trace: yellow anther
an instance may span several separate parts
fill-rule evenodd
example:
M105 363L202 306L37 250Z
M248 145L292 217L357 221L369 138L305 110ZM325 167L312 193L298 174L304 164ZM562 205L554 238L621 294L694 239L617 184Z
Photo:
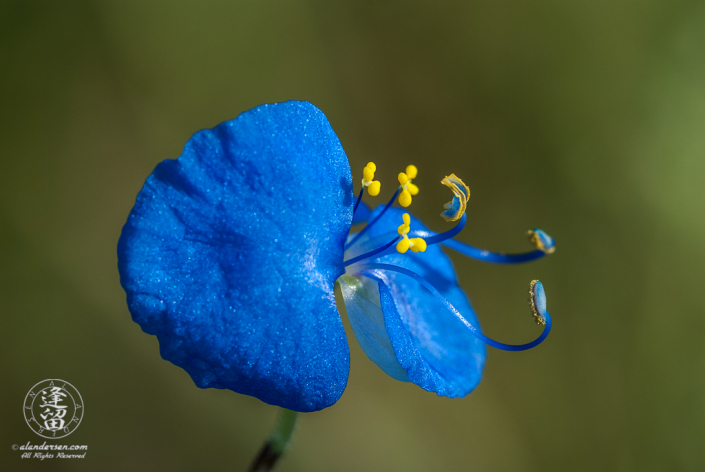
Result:
M411 238L410 241L410 247L412 251L416 253L425 251L427 247L427 244L425 240L421 238Z
M371 196L376 196L380 193L381 183L378 181L372 181L367 188L368 194Z
M442 212L441 215L446 221L455 221L461 218L465 212L470 193L469 188L465 185L463 181L453 174L451 176L447 176L440 182L444 185L450 188L453 192L454 196L453 200L445 204L446 211Z
M417 175L418 171L415 165L408 165L406 169L406 173L409 179L415 179Z
M427 243L421 238L409 238L408 235L410 228L411 219L409 213L404 213L403 216L404 223L398 227L398 232L403 238L397 243L396 248L399 253L406 253L410 248L414 253L426 251Z
M381 183L372 179L374 179L374 174L376 170L376 166L373 162L369 162L363 169L363 173L362 186L367 188L368 194L372 196L376 196L380 193Z
M410 221L411 223L410 217L408 213L404 213L403 215L403 219L404 223L398 227L398 233L406 238L406 234L410 231Z
M555 250L555 244L552 238L547 234L541 230L537 229L527 231L527 235L530 241L536 249L540 250L547 254L552 254Z
M399 253L406 253L409 249L410 245L410 241L408 237L405 237L405 238L401 240L397 243L396 248Z
M398 199L399 204L403 207L407 207L411 204L412 200L412 197L409 191L405 189L403 189L400 193Z
M413 195L417 195L419 192L419 188L415 185L411 183L413 178L415 178L418 172L417 168L412 165L406 167L406 172L398 173L398 179L402 190L399 195L398 200L399 204L403 207L407 207L411 204Z
M537 305L536 294L534 289L537 283L541 283L537 280L531 280L529 288L529 296L530 308L535 321L537 324L546 325L546 320L542 314L541 315L541 311ZM545 298L544 300L544 311L545 309Z

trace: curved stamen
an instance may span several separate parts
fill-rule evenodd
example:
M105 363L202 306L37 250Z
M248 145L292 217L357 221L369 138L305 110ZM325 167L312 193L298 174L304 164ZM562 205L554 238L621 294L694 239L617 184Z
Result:
M344 266L346 267L350 265L365 259L370 258L384 251L399 241L402 237L397 237L391 241L383 246L371 251L355 257L344 262Z
M360 270L381 269L400 273L408 276L416 280L426 288L460 321L467 327L476 338L488 345L501 350L512 351L521 351L530 349L541 343L548 335L552 326L552 321L548 312L544 310L540 313L545 323L544 329L540 336L532 342L521 345L513 345L501 343L486 336L468 322L446 298L429 282L418 274L404 268L388 264L372 263L358 265L356 269ZM532 309L535 305L542 308L545 303L545 299L540 303L532 304Z
M457 225L450 230L433 236L424 238L428 246L439 243L451 238L458 234L464 227L466 223L467 217L465 213L463 213Z
M524 253L508 254L498 253L480 249L455 240L443 241L443 245L460 253L471 258L485 262L499 264L515 264L528 262L539 259L547 255L545 251L537 250Z
M360 191L359 195L356 202L354 206L353 215L357 212L358 207L361 201L364 191L365 187L363 186Z
M344 250L346 250L352 246L355 242L359 240L362 235L377 222L392 205L401 190L400 186L387 204L381 212L369 223L359 232L355 235L351 241L344 246Z
M545 232L537 228L527 232L527 237L536 248L537 249L549 254L553 253L555 250L555 240Z
M454 250L465 256L484 262L496 264L517 264L529 262L540 259L550 254L541 250L536 250L524 253L508 254L488 251L468 245L445 236L457 230L455 234L463 229L464 222L462 221L452 229L444 233L437 234L429 231L419 230L409 232L409 236L424 238L428 245L438 243L434 238L444 236L443 240L440 241L442 245ZM389 249L385 254L381 254L379 257L395 252ZM385 236L381 236L369 242L374 243ZM392 236L391 232L386 236Z
M515 264L528 262L539 259L552 252L539 249L524 253L508 254L489 251L477 248L461 242L445 237L440 241L443 245L456 251L468 257L485 262L499 264ZM455 234L462 229L463 220L456 227L449 231L444 233L438 234L428 231L419 230L410 232L410 235L426 238L427 244L434 244L440 242L434 238L446 235L454 231L460 227Z
M423 238L427 246L443 242L457 235L464 227L466 223L466 214L463 214L460 220L456 226L450 230L443 233L438 234L427 231L420 230L408 232L408 236ZM392 249L378 255L380 257L396 252ZM372 240L375 241L385 236L381 236Z

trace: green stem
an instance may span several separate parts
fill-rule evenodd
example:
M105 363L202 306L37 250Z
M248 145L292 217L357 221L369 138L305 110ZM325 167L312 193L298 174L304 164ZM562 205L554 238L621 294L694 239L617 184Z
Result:
M247 472L268 471L273 470L277 462L287 449L295 428L298 412L286 409L282 409L274 429L269 439L267 440Z
M281 455L285 452L293 434L298 416L298 412L286 409L282 409L279 416L276 426L269 440L270 443L273 450Z

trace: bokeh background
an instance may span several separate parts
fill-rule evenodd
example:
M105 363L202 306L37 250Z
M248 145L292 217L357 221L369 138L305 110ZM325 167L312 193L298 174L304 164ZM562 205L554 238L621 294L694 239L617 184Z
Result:
M437 215L448 196L437 181L454 171L472 187L468 226L459 239L490 250L517 252L529 249L523 232L538 226L557 238L557 253L533 264L510 267L484 264L452 254L461 283L471 297L486 333L505 342L527 342L540 332L527 313L525 289L533 277L544 281L555 328L545 344L524 354L490 350L482 385L465 399L449 400L388 378L351 342L351 372L346 393L334 407L304 416L280 471L614 471L705 470L705 321L701 290L705 277L705 3L685 0L388 2L88 1L4 1L0 5L0 150L0 469L5 470L244 470L269 433L278 409L230 391L199 390L184 371L159 358L157 340L130 320L116 267L116 240L142 182L160 160L177 157L191 134L260 104L295 99L312 101L327 114L351 161L355 180L366 162L376 161L383 184L381 203L389 197L397 173L409 163L418 165L421 193L411 208L435 230L445 229ZM90 445L85 460L22 461L10 445L43 442L23 423L22 402L29 387L46 378L63 378L76 386L86 402L85 418L75 433L56 443Z

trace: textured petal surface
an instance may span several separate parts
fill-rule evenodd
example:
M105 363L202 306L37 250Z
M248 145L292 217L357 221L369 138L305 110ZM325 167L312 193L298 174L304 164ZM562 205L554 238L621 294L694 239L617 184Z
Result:
M486 347L427 290L414 280L401 274L385 271L375 270L363 272L359 279L370 278L378 282L379 304L384 314L384 323L398 363L405 369L409 380L425 389L446 397L462 397L472 391L481 379L486 357ZM465 294L458 285L456 276L451 262L438 245L432 245L423 253L390 254L373 260L403 267L417 273L433 284L463 315L470 323L479 328L479 322ZM346 252L346 259L380 246L397 236L396 229L402 221L403 210L392 207L363 237L364 241ZM427 230L413 215L411 225L412 230ZM370 216L370 220L374 218L382 207L377 207ZM354 273L354 266L350 266L347 273Z
M268 403L299 411L315 411L334 404L345 389L349 370L349 349L334 297L334 282L343 272L343 244L351 223L353 199L351 174L346 156L324 113L308 102L288 102L257 107L211 129L200 131L190 139L179 159L163 161L149 176L124 227L118 248L120 275L133 318L148 333L158 336L162 357L185 369L199 387L225 388L256 397Z

